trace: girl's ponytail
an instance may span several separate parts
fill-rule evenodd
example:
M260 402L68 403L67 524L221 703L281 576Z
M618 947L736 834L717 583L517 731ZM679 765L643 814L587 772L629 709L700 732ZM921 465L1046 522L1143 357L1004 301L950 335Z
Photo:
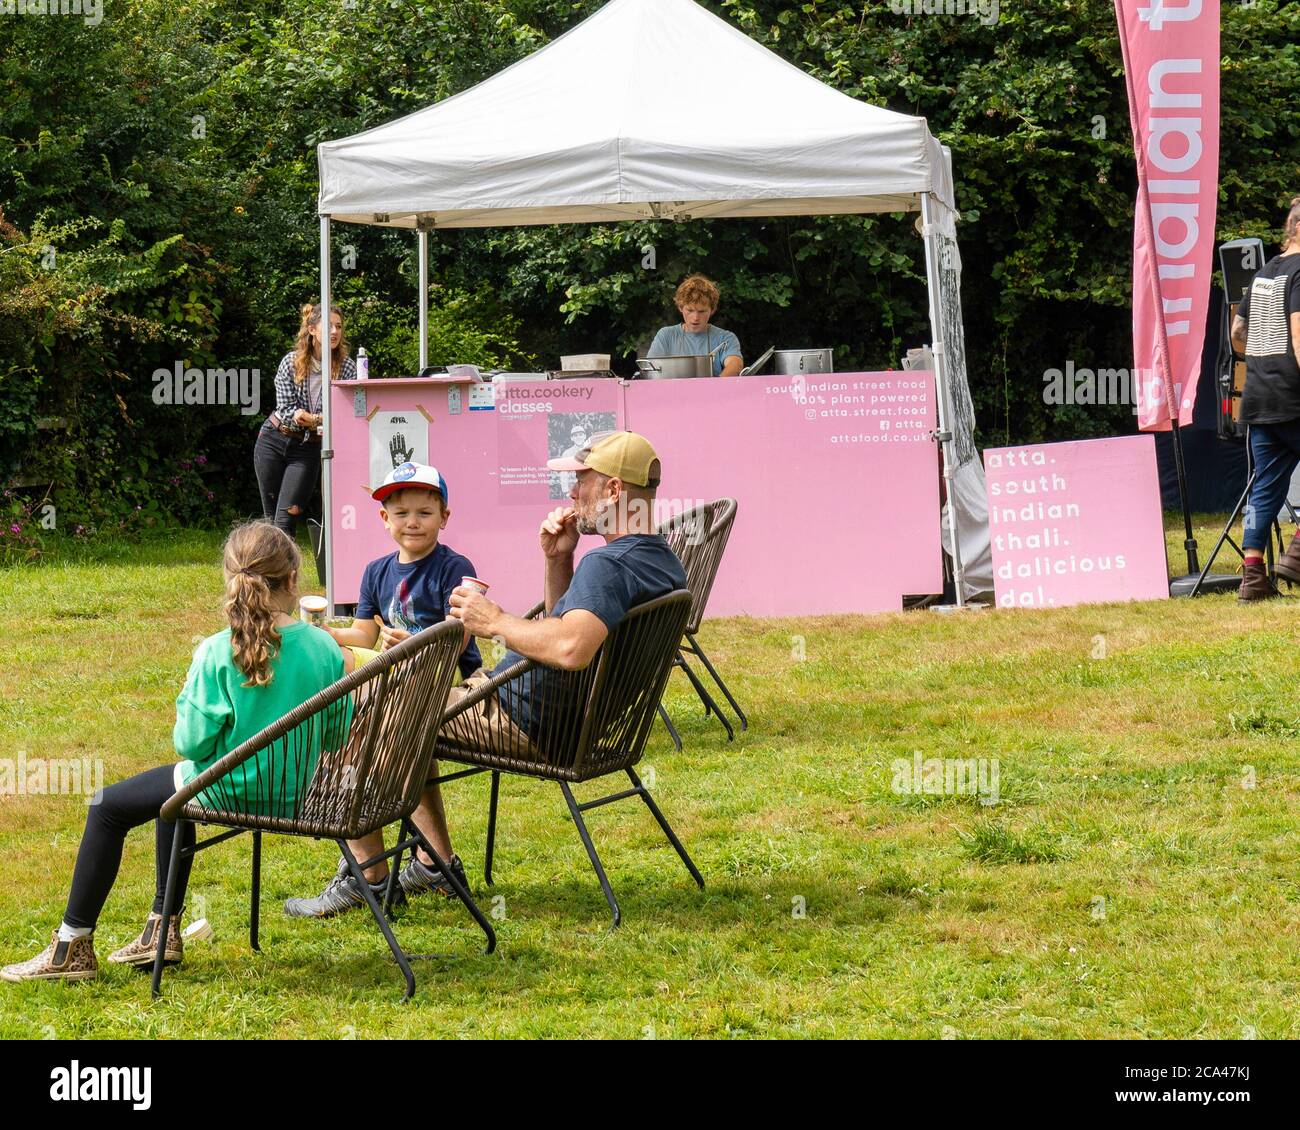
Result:
M226 593L223 610L230 624L234 662L247 677L246 686L264 686L272 681L271 661L278 650L278 637L274 630L274 622L278 611L273 600L273 591L287 590L300 565L300 555L296 545L289 536L268 522L254 522L237 527L227 538L223 555L223 566L226 578Z

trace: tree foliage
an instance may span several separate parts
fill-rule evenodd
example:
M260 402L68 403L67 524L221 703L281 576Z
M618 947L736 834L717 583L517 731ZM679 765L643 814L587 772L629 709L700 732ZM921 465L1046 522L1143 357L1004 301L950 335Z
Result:
M152 403L152 372L175 364L259 368L268 399L273 369L295 333L298 308L319 293L316 144L391 120L477 84L595 12L598 0L268 0L264 3L115 0L97 27L71 17L5 17L0 68L0 477L54 484L61 508L88 521L128 517L152 503L159 518L214 516L257 509L250 454L257 419L219 406L192 413ZM1128 366L1133 166L1126 98L1111 0L1019 0L1001 3L998 19L895 14L890 2L710 0L705 5L798 67L854 97L924 117L955 157L970 380L984 442L1020 442L1131 430L1132 415L1044 406L1043 372L1063 365ZM929 336L921 247L909 215L444 232L431 239L431 361L553 366L563 351L634 355L656 327L672 319L671 293L684 272L705 269L724 289L718 323L738 332L752 355L769 346L835 346L840 367L885 368ZM1223 152L1219 236L1261 235L1269 245L1300 170L1300 5L1261 0L1223 6ZM335 226L337 290L353 343L366 346L377 372L415 366L416 241L408 234ZM66 431L35 430L35 419L66 418Z

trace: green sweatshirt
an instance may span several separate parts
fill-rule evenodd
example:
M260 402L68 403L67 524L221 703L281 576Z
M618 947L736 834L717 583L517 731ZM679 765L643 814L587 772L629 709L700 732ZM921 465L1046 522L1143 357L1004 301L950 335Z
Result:
M307 623L297 622L280 629L281 645L271 663L272 681L261 687L244 686L248 677L235 665L229 628L206 639L196 649L185 684L177 699L173 746L181 759L180 780L185 785L226 754L343 676L343 659L339 647L327 633ZM273 758L272 750L261 751L196 798L207 807L288 816L295 815L297 799L305 793L322 747L321 718L326 719L324 748L333 749L346 740L351 719L351 696L273 745L272 749L282 751Z

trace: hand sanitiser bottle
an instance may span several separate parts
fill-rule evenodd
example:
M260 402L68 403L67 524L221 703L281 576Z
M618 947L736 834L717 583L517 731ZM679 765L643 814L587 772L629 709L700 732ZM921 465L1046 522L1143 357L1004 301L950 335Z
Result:
M364 348L359 348L358 351L356 361L358 379L363 380L369 379L369 359Z

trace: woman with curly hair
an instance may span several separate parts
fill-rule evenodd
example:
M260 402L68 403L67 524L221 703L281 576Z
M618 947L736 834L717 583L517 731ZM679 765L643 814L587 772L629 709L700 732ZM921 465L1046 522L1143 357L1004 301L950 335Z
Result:
M292 536L318 485L321 466L321 436L319 430L323 421L323 390L321 363L322 316L320 304L302 306L300 327L294 348L282 358L275 379L276 409L263 424L256 441L254 459L264 518ZM340 312L332 309L330 320L331 379L354 380L357 374L355 361L350 357Z

